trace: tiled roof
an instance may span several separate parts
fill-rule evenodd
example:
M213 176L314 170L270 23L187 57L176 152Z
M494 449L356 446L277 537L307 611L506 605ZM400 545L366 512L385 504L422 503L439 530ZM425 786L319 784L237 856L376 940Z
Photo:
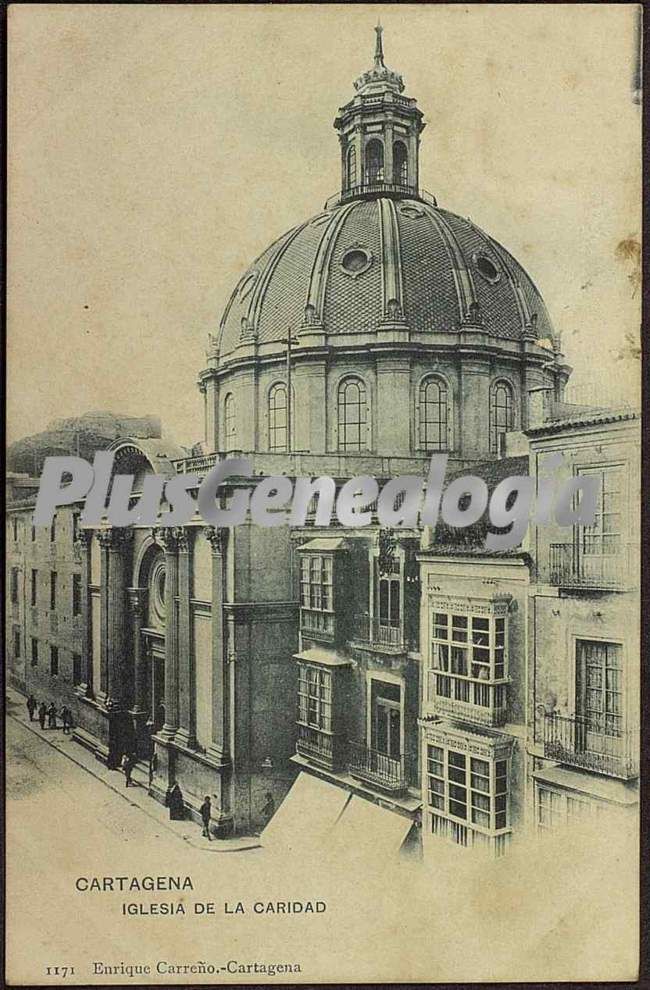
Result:
M497 338L519 339L524 332L542 339L552 337L554 333L545 305L534 283L516 260L500 245L469 220L417 199L391 200L379 197L332 207L292 229L273 243L242 275L225 310L219 331L219 353L223 359L254 338L260 343L286 340L288 327L296 330L312 321L330 335L373 331L389 316L400 319L414 332L455 332L466 319L470 306L479 305L475 317L487 333ZM345 255L357 249L366 254L367 265L362 269L344 266Z

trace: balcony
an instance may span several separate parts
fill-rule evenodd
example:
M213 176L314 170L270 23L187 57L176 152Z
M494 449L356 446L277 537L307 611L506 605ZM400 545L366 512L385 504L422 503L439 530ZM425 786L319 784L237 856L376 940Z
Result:
M296 744L296 752L313 762L331 770L335 770L339 768L342 762L342 739L334 733L298 722L298 736Z
M407 647L403 626L390 625L376 616L371 618L367 613L357 613L354 618L354 626L350 638L382 647L388 647L392 650L404 651Z
M482 725L494 727L502 726L507 721L507 679L493 682L466 677L457 676L432 669L429 673L428 688L428 701L435 706L436 713Z
M638 732L619 732L604 720L600 722L583 716L564 716L557 713L544 715L544 756L564 764L626 780L635 779L639 774L638 749Z
M551 544L549 558L549 579L551 584L560 588L587 589L605 591L622 591L630 586L631 562L631 547L622 544L615 553L607 554L586 553L579 547L574 544Z
M407 781L404 766L404 757L395 758L361 743L349 741L348 746L348 767L350 775L394 796L403 792L407 786Z
M383 196L399 198L404 197L420 200L434 207L438 206L434 196L423 189L419 190L415 187L407 183L397 183L380 180L376 180L353 186L333 196L329 197L325 204L325 208L328 209L340 203L345 203L353 199L367 196L369 198L377 196Z

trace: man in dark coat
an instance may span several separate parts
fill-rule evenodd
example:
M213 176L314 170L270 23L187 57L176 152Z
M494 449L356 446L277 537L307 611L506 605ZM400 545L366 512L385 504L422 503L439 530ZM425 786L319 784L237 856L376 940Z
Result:
M37 707L37 703L35 698L34 698L33 694L30 694L26 701L26 705L29 715L29 720L33 721L34 717L34 713Z
M169 815L171 820L184 820L185 816L185 807L182 792L177 782L167 790L165 803L169 810Z
M123 755L122 766L125 776L125 786L127 787L132 784L132 772L136 762L134 756L129 753Z
M48 719L48 728L57 729L57 710L55 705L52 701L47 709Z
M38 718L41 729L44 730L45 728L45 721L47 713L47 709L45 703L42 701L38 709Z
M200 808L200 813L202 821L202 835L210 840L211 840L210 830L211 812L211 801L209 796L205 796L204 801Z
M61 710L60 714L61 716L63 732L65 734L69 734L72 724L72 713L70 709L65 705Z

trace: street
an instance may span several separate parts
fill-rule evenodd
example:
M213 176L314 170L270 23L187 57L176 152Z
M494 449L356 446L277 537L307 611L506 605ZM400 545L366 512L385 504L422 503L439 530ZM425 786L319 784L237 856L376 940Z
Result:
M433 875L409 865L376 864L372 870L360 859L356 842L333 858L270 852L262 847L227 853L189 843L201 834L195 823L167 823L164 810L136 788L126 790L118 772L106 783L80 765L86 751L59 732L54 749L43 736L9 717L7 723L7 971L10 984L217 983L259 983L270 971L238 968L259 964L300 966L300 970L274 970L273 982L338 982L386 980L441 981L512 977L512 947L526 945L528 962L525 978L535 980L572 968L571 977L602 969L604 958L616 972L634 969L636 940L627 920L634 914L634 877L621 865L634 859L599 857L598 864L582 862L576 849L558 847L555 859L537 859L532 848L494 866L464 874L456 858ZM486 915L477 902L477 890L490 890L492 910ZM295 912L295 903L326 903L323 913ZM575 882L569 890L558 883L572 860ZM487 945L501 947L493 953L490 974L484 973L483 961ZM560 947L570 940L573 959L561 958ZM182 970L200 963L214 967L213 971ZM538 897L523 902L524 892L534 887ZM129 976L133 966L149 967L151 971ZM604 925L592 927L595 909ZM616 930L616 938L603 938L601 933ZM557 956L557 970L548 965Z

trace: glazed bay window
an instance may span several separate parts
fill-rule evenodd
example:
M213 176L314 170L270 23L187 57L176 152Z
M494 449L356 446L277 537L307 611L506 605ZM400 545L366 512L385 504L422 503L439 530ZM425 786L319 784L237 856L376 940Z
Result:
M502 851L509 828L508 787L508 759L479 758L467 752L460 752L443 745L427 745L427 801L431 831L435 835L446 838L461 846L490 845L498 852Z
M306 554L301 557L301 628L310 634L324 634L329 638L334 632L333 589L333 560L331 556L319 554Z
M437 603L432 614L431 667L429 674L429 700L439 711L489 725L502 725L506 718L507 664L507 606L503 603L480 607L482 614L458 609L441 611L443 603Z
M301 664L299 668L298 728L297 752L316 762L332 767L334 763L335 752L332 713L332 674L330 670L309 665Z

